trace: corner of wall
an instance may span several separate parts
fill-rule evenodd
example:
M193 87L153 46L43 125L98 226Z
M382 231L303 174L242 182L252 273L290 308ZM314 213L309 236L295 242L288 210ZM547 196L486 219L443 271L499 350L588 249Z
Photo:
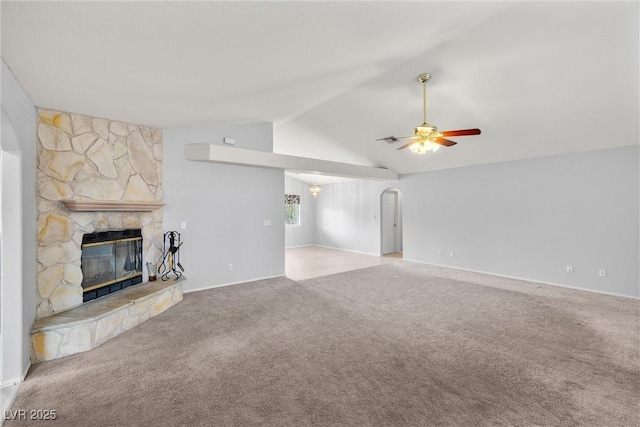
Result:
M6 160L11 164L11 170L2 170L3 177L8 173L12 174L10 189L17 194L11 194L10 204L4 203L2 207L4 228L14 234L12 251L3 251L2 257L9 256L14 258L9 264L4 258L2 265L13 265L13 278L3 277L3 298L0 302L3 319L2 326L2 340L0 360L2 360L2 380L21 377L24 367L30 364L30 329L35 319L35 241L36 237L35 212L35 159L36 111L35 106L2 58L1 72L3 123L11 127L14 139L10 148L11 159L2 159L4 164ZM8 318L12 319L11 328L6 327ZM3 198L8 196L4 191ZM10 215L6 210L11 209Z

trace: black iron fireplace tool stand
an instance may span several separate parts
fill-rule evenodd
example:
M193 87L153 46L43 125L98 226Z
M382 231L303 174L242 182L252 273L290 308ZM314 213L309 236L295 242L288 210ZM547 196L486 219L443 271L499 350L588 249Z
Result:
M184 273L184 269L180 261L179 247L183 244L180 240L180 233L173 231L169 231L164 234L163 251L163 258L162 263L158 268L158 274L160 274L163 281L169 280L169 275L173 273L176 280L182 276L181 270Z

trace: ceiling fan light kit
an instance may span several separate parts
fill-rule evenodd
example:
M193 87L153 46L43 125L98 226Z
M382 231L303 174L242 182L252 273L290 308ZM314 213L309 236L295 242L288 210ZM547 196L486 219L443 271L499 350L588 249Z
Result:
M420 139L409 146L410 151L416 154L425 154L430 151L435 152L440 148L440 145L434 143L427 139Z
M442 146L452 146L458 144L444 137L457 136L477 135L481 133L480 129L475 128L471 129L438 132L437 127L427 122L426 115L427 108L426 101L426 83L430 80L431 75L427 73L423 73L418 76L418 81L423 84L423 123L414 129L413 136L409 137L399 137L391 136L377 140L384 140L391 143L407 138L413 140L398 148L397 150L401 150L405 148L409 148L411 152L422 155L428 152L436 152Z

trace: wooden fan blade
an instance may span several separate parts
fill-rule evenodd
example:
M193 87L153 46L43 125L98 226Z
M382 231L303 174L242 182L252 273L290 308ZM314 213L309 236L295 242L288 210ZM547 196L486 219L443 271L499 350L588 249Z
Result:
M450 146L456 145L457 143L453 141L440 137L438 137L431 140L433 142L440 145L449 147Z
M410 146L415 143L415 141L411 141L406 144L398 148L397 150L401 150L406 148Z
M481 129L473 128L475 129L454 130L441 132L442 136L447 137L456 136L460 136L477 135L481 133Z

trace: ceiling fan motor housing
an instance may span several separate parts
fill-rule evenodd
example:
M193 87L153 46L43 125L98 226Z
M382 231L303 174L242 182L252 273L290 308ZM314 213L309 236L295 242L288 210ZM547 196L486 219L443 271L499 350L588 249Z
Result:
M418 79L420 83L425 83L430 80L431 76L431 75L427 73L423 73L418 76Z
M437 131L437 127L431 124L427 123L422 123L422 124L414 129L414 135L419 136L425 136L425 137Z

